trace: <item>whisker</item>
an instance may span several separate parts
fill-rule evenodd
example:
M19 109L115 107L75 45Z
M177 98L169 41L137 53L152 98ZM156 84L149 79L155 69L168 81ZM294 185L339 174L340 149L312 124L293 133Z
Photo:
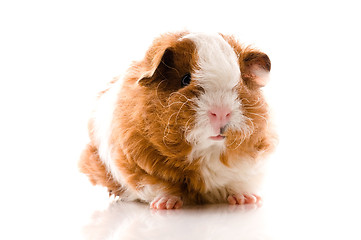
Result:
M233 141L232 143L228 144L227 143L227 147L229 147L233 145L236 141L238 137L236 137Z
M252 128L250 129L254 130L255 128L254 124L251 118L250 118L246 116L244 116L245 120L250 122L250 123L252 126Z
M258 97L256 101L251 103L250 100L246 99L247 98L242 98L241 101L243 106L252 106L250 107L257 105L261 100L262 99ZM248 103L249 104L243 103L243 101L247 101Z
M264 116L263 115L250 112L246 113L248 114L255 115L260 117L264 119L266 121L268 121L268 119Z
M267 104L264 102L263 103L255 107L253 107L257 104L251 105L244 105L242 106L246 109L257 109L261 108Z
M246 135L242 129L242 134L240 136L239 141L240 139L239 144L232 150L235 150L240 147L243 142L245 141L247 136Z
M176 95L176 94L180 95L180 96L185 98L186 100L191 101L195 101L189 98L183 94L178 92L174 92L172 93L171 93L168 99L168 101L174 96L172 95Z
M185 125L185 131L184 129L185 133L187 133L191 130L188 129L190 128L189 121L192 119L190 118L189 118Z
M168 120L166 127L165 126L164 137L165 137L169 134L170 128L169 128L171 120L172 117L176 114L178 113L175 113L171 114L171 115ZM167 132L165 132L168 128L169 130L167 134L165 133Z
M180 75L179 71L175 68L168 65L162 60L161 62L168 68L176 71L178 75L179 78L180 76Z
M156 95L159 102L161 106L165 108L166 106L163 105L159 97L158 92L160 86L165 80L165 79L161 81L157 86L156 91Z
M177 111L176 122L177 124L178 117L180 112L184 105L188 103L188 99L187 101L183 103L181 107L180 106L178 113Z
M184 104L184 102L179 102L181 101L177 102L173 102L167 106L168 108L173 105L176 104Z

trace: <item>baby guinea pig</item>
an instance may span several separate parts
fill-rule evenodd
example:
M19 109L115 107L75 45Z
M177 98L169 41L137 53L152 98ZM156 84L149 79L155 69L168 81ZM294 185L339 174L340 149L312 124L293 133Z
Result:
M108 188L109 192L127 201L137 200L149 203L153 209L178 209L184 204L218 203L241 204L256 203L260 201L259 190L266 156L274 147L275 136L270 128L268 108L262 93L262 88L266 83L271 64L267 55L255 49L241 45L234 37L220 34L212 34L182 32L164 34L155 40L147 52L143 60L132 64L123 78L114 79L107 90L101 92L89 123L90 142L83 152L79 164L81 171L87 175L93 184L99 184Z

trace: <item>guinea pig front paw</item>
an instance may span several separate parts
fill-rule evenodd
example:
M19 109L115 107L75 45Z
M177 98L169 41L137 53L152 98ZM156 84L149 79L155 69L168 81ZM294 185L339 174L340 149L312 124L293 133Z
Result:
M227 200L230 205L235 205L252 204L257 204L261 202L261 197L255 194L252 194L245 193L241 194L232 194L228 196Z
M150 207L154 209L178 209L182 207L183 206L183 202L180 197L172 196L167 196L163 197L160 197L156 198L150 203Z

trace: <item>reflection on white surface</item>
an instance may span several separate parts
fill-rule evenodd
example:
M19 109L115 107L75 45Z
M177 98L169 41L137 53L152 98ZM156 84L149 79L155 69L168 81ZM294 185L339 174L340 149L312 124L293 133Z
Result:
M252 205L239 206L219 205L190 206L177 210L153 210L146 204L134 202L122 202L118 201L110 204L106 210L102 211L96 211L93 215L90 222L82 229L86 240L105 239L224 239L227 237L235 239L270 239L266 232L265 224L262 212L262 208Z
M99 188L84 190L82 199L90 199L77 214L83 213L82 222L78 226L82 236L85 240L142 239L202 239L283 240L326 239L361 239L361 231L359 230L361 211L360 202L361 198L359 190L350 191L345 195L335 190L337 179L324 185L314 184L305 176L304 180L290 182L285 179L268 179L268 190L262 206L249 205L239 206L230 206L226 204L212 205L188 206L178 210L158 210L150 209L149 205L137 202L109 201L105 198L106 190ZM97 189L99 192L90 192ZM301 173L296 175L301 178ZM77 203L82 204L83 200Z

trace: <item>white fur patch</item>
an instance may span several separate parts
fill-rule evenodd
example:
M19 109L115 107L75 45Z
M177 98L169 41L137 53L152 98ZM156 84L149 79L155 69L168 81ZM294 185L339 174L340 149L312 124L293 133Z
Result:
M194 34L190 34L184 37L195 42L198 55L198 64L199 68L196 72L192 74L192 80L196 81L204 90L204 93L194 100L197 106L196 111L196 124L192 130L186 133L186 138L193 146L193 150L189 156L189 160L200 158L202 162L201 167L201 173L205 182L207 192L206 197L210 202L219 202L226 201L228 194L237 193L254 193L257 189L259 174L258 168L252 160L246 159L238 159L238 165L230 167L225 166L220 160L220 155L226 150L225 141L213 141L209 137L215 135L211 126L208 112L214 107L226 108L231 110L231 117L228 124L228 128L237 131L241 131L245 136L249 136L253 130L247 124L247 117L243 116L242 106L235 88L241 80L241 74L237 56L233 49L220 35ZM260 75L264 73L259 72Z
M198 99L194 100L197 106L196 113L196 123L193 129L186 134L186 138L188 142L192 143L197 150L206 149L215 145L223 146L225 141L213 141L208 137L217 135L211 125L209 117L208 112L216 102L220 107L224 106L230 109L232 113L228 124L228 128L238 131L243 132L245 136L249 134L251 130L247 124L247 118L243 114L241 104L237 99L237 94L232 91L223 91L219 90L208 94L202 94Z
M94 124L94 129L93 129L95 137L99 155L101 160L105 165L107 169L114 177L119 183L123 182L122 177L120 173L117 169L113 160L112 159L112 150L110 144L110 138L112 130L112 124L114 112L116 105L117 97L121 87L121 80L119 80L113 84L108 91L101 95L97 102L97 104L93 114Z
M204 93L195 100L197 106L196 113L196 124L194 128L186 134L187 141L191 143L200 150L208 148L214 145L224 145L224 141L220 141L216 142L208 138L215 135L214 130L211 126L208 113L213 107L227 108L231 110L231 117L228 126L234 130L240 130L247 128L246 119L243 115L241 105L235 88L241 79L241 74L237 56L232 47L225 41L223 37L218 34L213 35L200 33L193 33L183 37L191 40L195 43L198 56L198 65L199 69L192 73L192 79L204 89Z
M226 200L229 194L241 193L252 193L250 194L258 193L263 175L264 166L263 162L256 162L252 159L247 159L237 160L238 164L228 167L221 163L219 159L220 152L216 148L212 148L207 153L203 153L202 160L203 161L201 171L205 184L207 193L206 196L207 200L211 202L221 202Z
M119 80L112 84L108 91L107 91L98 99L96 107L93 113L94 125L93 133L94 133L96 144L98 149L99 157L106 167L107 170L122 187L123 192L121 198L128 201L132 201L138 199L149 201L152 200L145 197L142 192L138 192L128 187L128 185L125 180L123 176L116 165L113 155L112 150L113 152L112 145L110 139L112 131L112 124L117 101L122 85L122 79L120 78Z
M112 134L112 123L117 100L122 84L122 79L119 79L98 99L96 107L93 113L94 125L93 133L95 137L95 143L98 149L99 157L106 167L107 171L111 173L111 174L118 183L120 183L124 192L121 198L125 198L127 200L134 200L138 198L135 192L127 187L127 185L124 179L116 165L112 155L112 146L110 142L111 132Z
M191 76L206 90L225 89L230 90L238 84L241 76L240 69L237 56L232 47L225 41L223 37L218 34L192 33L183 37L191 40L195 43L199 59L197 62L200 69Z

